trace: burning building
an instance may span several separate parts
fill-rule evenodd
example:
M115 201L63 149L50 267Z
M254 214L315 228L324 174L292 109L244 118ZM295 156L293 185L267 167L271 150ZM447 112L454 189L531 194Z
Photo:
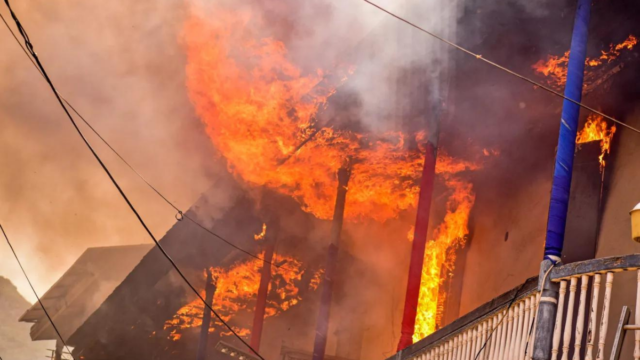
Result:
M555 116L561 107L530 87L509 82L476 64L423 44L423 36L390 19L363 36L329 67L320 53L310 60L295 36L309 29L297 23L282 25L283 8L267 9L248 1L235 7L220 1L211 8L199 2L187 3L182 37L187 91L194 111L232 177L232 187L241 195L220 215L211 210L219 192L229 191L228 186L213 186L185 213L238 246L272 262L265 298L261 350L268 358L305 359L312 357L324 278L335 282L326 313L326 355L344 359L378 359L392 354L396 348L409 253L415 241L414 221L429 143L434 151L432 211L421 234L425 236L413 339L417 342L538 272L557 122L541 120ZM198 355L206 311L155 248L150 250L123 273L119 285L113 287L64 334L78 359L189 358ZM602 242L612 233L619 235L620 209L632 208L623 193L632 191L630 184L613 188L613 181L631 184L634 149L629 135L596 117L583 115L569 216L565 263L613 253L618 245ZM188 221L179 221L163 236L161 243L235 332L252 343L252 321L265 272L263 262L220 242ZM595 46L589 61L588 100L604 98L611 89L636 77L634 35L611 36L613 45ZM503 64L517 59L521 70L556 88L562 87L567 44L554 44L559 51L541 54L521 47L516 35L506 34L491 44L490 38L459 37L466 46L487 46ZM206 330L208 356L221 356L218 343L243 348L214 317ZM452 20L489 19L499 11L486 5L453 2ZM344 226L338 247L330 228L339 191L344 191ZM540 18L532 15L523 22L534 39ZM448 34L455 40L455 30L470 34L477 30L472 20ZM338 173L346 167L350 173L349 181L338 186ZM44 323L33 307L22 319ZM330 273L327 253L337 255L336 269ZM503 22L481 34L499 34ZM397 52L396 57L380 51L386 48ZM564 11L566 6L555 4L553 10Z

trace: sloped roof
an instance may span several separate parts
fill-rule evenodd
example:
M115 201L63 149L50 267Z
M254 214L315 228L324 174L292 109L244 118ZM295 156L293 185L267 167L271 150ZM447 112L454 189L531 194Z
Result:
M43 303L65 340L95 311L149 251L154 246L151 244L88 248L63 275L41 298ZM38 302L32 306L20 317L19 321L35 323L30 329L31 340L53 340L58 338Z

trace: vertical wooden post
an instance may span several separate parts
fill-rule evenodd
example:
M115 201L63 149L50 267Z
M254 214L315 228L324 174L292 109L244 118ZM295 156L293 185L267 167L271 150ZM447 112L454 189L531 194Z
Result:
M609 314L611 295L613 283L613 278L614 276L612 272L608 272L606 275L605 286L605 291L603 303L603 311L601 317L600 329L599 336L598 349L596 357L596 360L604 360L604 348L608 325Z
M208 336L211 319L211 312L206 305L204 306L203 313L203 319L201 327L200 338L198 346L197 355L196 360L206 360ZM205 290L205 300L209 305L213 306L213 299L216 289L212 273L210 269L208 269Z
M263 265L261 273L261 278L258 292L256 300L256 306L254 314L253 324L250 341L252 348L259 352L264 321L268 291L271 280L271 263L273 259L275 244L275 239L274 235L266 235L265 241L267 241L266 249L265 249Z
M588 281L589 277L586 275L581 275L581 287L579 304L574 343L574 353L573 360L580 360L581 356L582 341L584 326L586 307L586 298L588 286Z
M62 360L63 346L64 346L62 341L60 340L62 339L56 339L54 355L54 359L57 360Z
M518 358L524 360L525 355L525 351L529 335L531 321L530 316L531 305L536 305L531 303L530 299L528 296L525 300L525 313L521 347L519 351Z
M562 331L562 320L563 316L564 304L565 297L567 284L566 279L560 282L559 301L558 308L554 330L553 340L552 355L551 360L557 360L559 349L560 342Z
M429 225L429 220L435 173L435 169L437 154L437 147L439 132L439 119L435 118L429 128L429 138L427 143L419 194L416 220L414 231L408 277L400 339L396 350L400 351L413 343L413 338L421 281L423 263Z
M590 315L587 333L587 351L586 355L585 360L593 360L593 351L597 326L597 311L600 286L601 278L601 274L595 274L594 277L591 306Z
M568 360L569 352L572 330L573 318L575 299L575 295L577 288L577 277L572 277L570 283L569 296L565 326L563 337L563 349L562 360Z
M333 285L337 263L338 248L343 224L346 199L347 192L350 175L350 169L343 167L338 170L338 184L336 200L331 231L331 242L329 246L326 266L323 279L320 303L316 326L316 330L312 360L323 360L325 354L327 339Z

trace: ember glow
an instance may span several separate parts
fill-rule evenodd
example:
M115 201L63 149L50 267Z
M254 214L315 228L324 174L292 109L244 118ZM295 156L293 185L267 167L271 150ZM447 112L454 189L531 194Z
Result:
M193 10L184 28L184 40L187 53L187 85L190 98L213 143L227 161L229 170L249 185L265 186L295 198L304 210L321 219L331 219L336 192L336 171L349 160L352 172L345 217L352 220L371 219L382 221L396 217L400 211L414 207L417 202L423 159L419 149L409 149L408 140L424 141L424 133L410 135L394 132L377 135L367 135L339 129L317 123L316 116L352 70L349 66L339 66L330 71L320 69L306 74L287 58L287 50L282 42L272 38L256 38L256 32L245 29L252 16L236 10L217 9L215 17L205 18L198 13L206 13Z
M549 55L546 60L540 60L532 66L535 72L545 77L545 81L547 85L551 86L557 90L561 90L564 86L566 80L569 57L570 52L568 50L562 57ZM618 44L611 44L608 51L601 51L601 55L596 58L587 58L585 64L588 70L597 72L603 66L612 62L619 57L624 50L632 50L637 43L637 37L630 35L626 40ZM589 86L590 82L593 82L598 75L592 76L588 73L585 78L584 87Z
M229 321L239 312L244 310L253 311L254 306L260 283L262 261L258 259L251 260L234 264L229 269L215 268L210 268L217 288L212 305L225 321ZM274 257L274 263L286 261L286 267L272 268L272 280L270 284L265 313L265 317L270 317L286 311L298 303L301 299L299 292L300 281L304 272L301 262L292 257L279 255ZM171 330L169 337L173 340L179 340L182 335L181 330L201 326L204 306L199 298L182 307L170 320L165 322L164 330ZM232 335L213 316L209 332L221 331L221 335ZM234 327L234 331L245 337L250 334L250 330L242 327ZM318 283L310 283L309 288L314 291L319 284L320 274L314 273L313 279L318 279ZM206 279L206 270L202 274ZM204 290L200 294L205 297Z
M259 234L255 234L254 236L254 240L258 241L264 239L264 238L266 234L267 228L266 223L263 223L262 228L262 230Z
M446 185L452 193L447 202L447 211L443 221L434 232L434 239L427 242L426 246L422 271L420 292L413 338L414 342L419 340L434 332L442 317L445 292L441 291L441 285L453 270L457 250L465 245L468 226L469 215L475 201L472 184L457 175L461 171L478 169L479 165L471 162L457 161L446 155L440 154L436 163L436 171L443 179ZM411 235L410 240L414 240Z
M610 152L611 143L617 126L613 125L609 128L607 122L600 115L594 114L590 114L582 130L577 133L576 143L579 144L594 141L600 141L601 153L599 159L601 166L601 171L604 170L605 164L604 156Z

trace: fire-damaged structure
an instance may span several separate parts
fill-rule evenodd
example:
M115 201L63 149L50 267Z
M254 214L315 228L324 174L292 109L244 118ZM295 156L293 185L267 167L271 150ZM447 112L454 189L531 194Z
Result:
M157 248L147 245L89 249L42 298L55 320L62 321L61 331L75 358L96 359L135 359L139 358L172 359L194 358L203 359L227 359L243 352L248 360L252 354L214 317L209 314L181 280ZM304 238L295 233L303 226L318 226L315 219L299 211L296 206L282 206L292 201L273 194L280 207L260 229L269 203L263 199L261 205L264 210L254 211L259 206L249 197L240 200L218 220L207 219L208 198L205 194L185 215L208 224L225 236L247 240L238 245L264 256L263 250L271 248L271 271L263 311L265 320L260 351L275 356L281 353L288 359L308 359L305 351L313 341L316 316L308 316L318 311L325 262L321 252L309 251ZM256 300L263 277L263 262L215 239L210 234L187 220L177 222L160 241L163 246L189 278L238 334L256 343L251 334ZM327 358L358 359L362 340L363 324L353 320L366 311L367 300L344 296L350 281L366 281L366 273L356 258L343 251L334 260L340 274L353 274L358 276L334 276L333 306L328 334L330 345ZM35 305L22 316L21 321L35 322L31 334L33 340L56 339L55 335L39 307ZM211 324L204 333L202 324L208 316ZM296 218L295 228L286 226L290 218Z

